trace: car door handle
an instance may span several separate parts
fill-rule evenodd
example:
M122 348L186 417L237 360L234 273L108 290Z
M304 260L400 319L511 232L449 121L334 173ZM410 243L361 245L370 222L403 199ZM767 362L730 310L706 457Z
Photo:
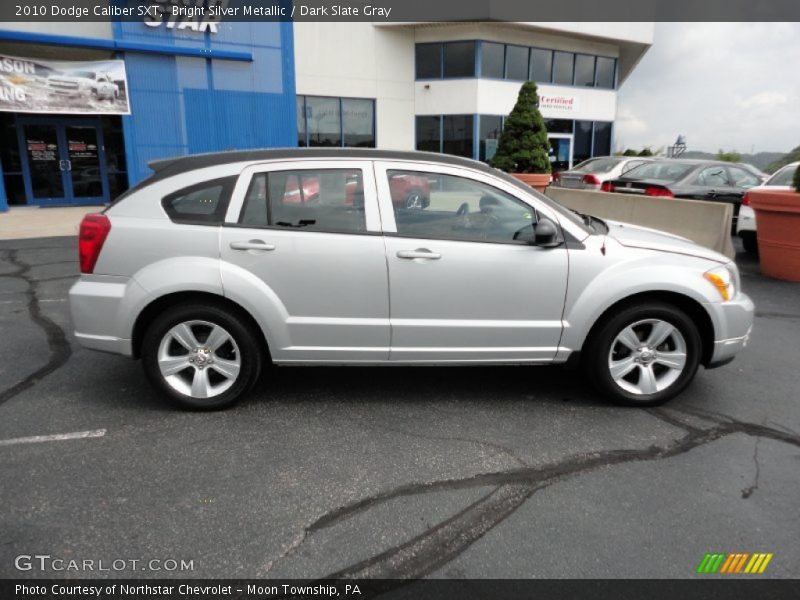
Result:
M262 240L250 240L248 241L235 241L230 243L230 248L234 250L254 250L271 251L276 249L276 245L267 243Z
M441 254L433 252L425 248L421 248L411 251L398 251L396 254L398 258L405 259L422 259L437 260L441 258Z

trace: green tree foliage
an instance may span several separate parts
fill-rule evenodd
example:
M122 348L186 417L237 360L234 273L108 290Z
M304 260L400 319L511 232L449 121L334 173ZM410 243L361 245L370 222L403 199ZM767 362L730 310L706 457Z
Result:
M636 151L632 149L626 149L622 154L622 156L628 156L628 157L632 156L636 156L638 155L637 151Z
M796 192L800 193L800 165L798 165L798 167L795 172L793 179L793 185L795 189Z
M491 161L492 166L507 172L530 173L550 173L551 167L548 152L550 146L544 121L538 108L538 96L536 82L528 81L522 85L515 106L505 121L504 127L499 139L497 151Z
M731 151L727 152L720 149L717 155L717 159L721 161L737 163L742 161L742 157L741 154L735 151Z
M769 164L764 170L768 173L773 173L782 167L793 162L800 161L800 145L779 159Z
M645 157L649 157L654 156L654 155L653 151L648 147L646 147L638 153L638 156Z

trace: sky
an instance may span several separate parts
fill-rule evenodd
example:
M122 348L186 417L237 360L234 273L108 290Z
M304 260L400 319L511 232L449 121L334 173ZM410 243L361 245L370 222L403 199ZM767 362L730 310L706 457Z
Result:
M800 145L800 23L656 23L654 44L620 88L615 139L616 149L650 147L654 149L673 144L679 134L685 135L688 149L715 152L721 149L749 153L753 151L786 152Z

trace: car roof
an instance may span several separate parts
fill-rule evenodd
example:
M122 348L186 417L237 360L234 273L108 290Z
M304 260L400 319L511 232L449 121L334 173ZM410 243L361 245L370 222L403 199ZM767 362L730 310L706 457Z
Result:
M147 179L149 183L189 171L231 163L240 162L303 159L335 159L394 160L429 162L447 165L466 167L496 174L496 170L482 162L451 155L430 152L381 150L366 148L281 148L279 149L261 149L217 152L182 156L152 161L147 164L155 173Z

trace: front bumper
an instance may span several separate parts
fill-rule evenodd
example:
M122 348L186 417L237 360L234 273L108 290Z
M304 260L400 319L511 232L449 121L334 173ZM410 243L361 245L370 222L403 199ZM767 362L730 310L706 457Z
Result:
M732 300L728 302L710 304L706 305L713 314L715 325L715 340L712 354L707 367L711 368L725 364L731 361L737 353L746 347L751 334L754 316L754 305L752 301L746 294L740 293Z

